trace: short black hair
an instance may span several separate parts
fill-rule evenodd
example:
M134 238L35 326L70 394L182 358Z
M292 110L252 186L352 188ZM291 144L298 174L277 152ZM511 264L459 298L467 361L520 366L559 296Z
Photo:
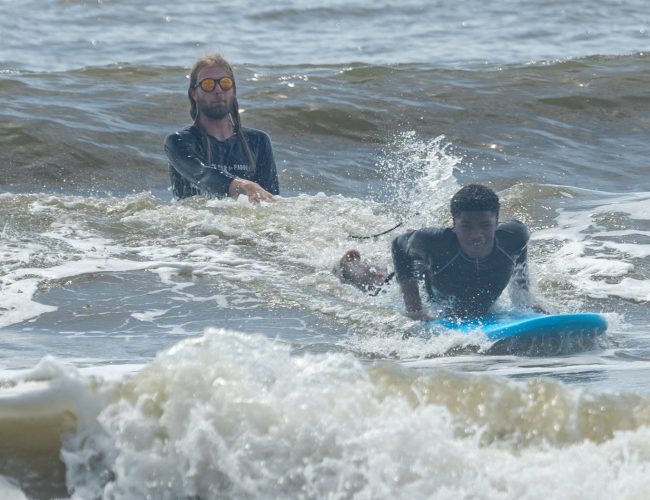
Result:
M492 189L480 184L470 184L465 186L455 193L450 202L450 211L454 219L459 216L462 211L490 211L494 213L498 216L499 212L500 204L498 196Z

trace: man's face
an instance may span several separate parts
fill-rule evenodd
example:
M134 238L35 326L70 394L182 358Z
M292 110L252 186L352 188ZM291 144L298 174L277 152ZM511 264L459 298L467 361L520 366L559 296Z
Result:
M464 254L471 258L485 258L492 252L494 245L495 234L497 226L497 214L490 211L462 211L454 220L453 229L457 237L460 247Z
M196 103L199 115L217 120L227 117L231 110L235 93L234 86L231 90L223 91L218 84L212 92L205 92L199 87L192 89L192 95ZM217 65L212 65L201 69L197 76L197 83L206 78L210 78L219 79L223 77L231 76L225 69Z

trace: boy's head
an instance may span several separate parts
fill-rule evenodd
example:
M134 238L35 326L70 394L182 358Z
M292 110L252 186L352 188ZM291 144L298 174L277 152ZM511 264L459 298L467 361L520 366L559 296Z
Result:
M454 220L458 218L463 211L473 212L486 211L493 212L498 218L500 206L499 198L493 190L485 186L478 184L469 184L455 193L450 202L450 208L451 214Z

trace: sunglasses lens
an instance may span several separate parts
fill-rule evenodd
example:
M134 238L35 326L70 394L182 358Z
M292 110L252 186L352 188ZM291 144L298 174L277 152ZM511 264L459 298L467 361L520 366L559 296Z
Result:
M210 78L206 78L200 82L200 88L205 92L210 92L215 89L217 83L216 80Z
M218 83L222 91L227 91L233 88L234 84L233 80L229 77L224 77L220 79L207 78L203 79L199 84L200 88L207 93L211 92L215 89Z
M226 91L230 90L233 86L233 81L230 77L224 77L219 80L219 84L222 90Z

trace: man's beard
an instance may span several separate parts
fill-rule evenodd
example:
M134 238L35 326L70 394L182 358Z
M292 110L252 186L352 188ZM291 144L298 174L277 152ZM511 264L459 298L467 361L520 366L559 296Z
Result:
M203 103L199 104L199 113L211 119L216 120L221 120L227 117L230 113L232 105L231 101L222 104L220 103L211 105L207 105Z
M200 111L202 115L214 120L221 120L227 117L230 113L230 109L223 106L216 107L218 108L208 107L202 108Z

